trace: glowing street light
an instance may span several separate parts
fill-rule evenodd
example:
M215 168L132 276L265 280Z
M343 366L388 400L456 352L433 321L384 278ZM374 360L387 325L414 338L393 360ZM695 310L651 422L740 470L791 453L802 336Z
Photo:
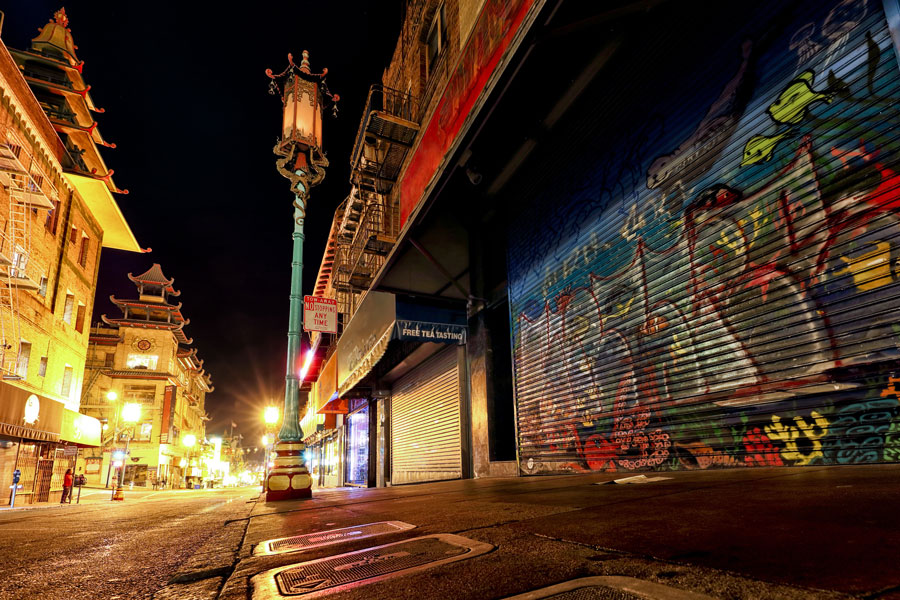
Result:
M296 369L300 361L301 337L303 307L302 278L304 225L311 188L322 181L329 163L322 149L322 105L328 100L335 104L340 98L329 91L325 81L327 69L317 75L311 71L308 52L303 50L301 62L298 66L288 54L289 66L279 74L266 70L271 80L269 90L271 94L281 96L283 108L282 135L273 150L278 157L276 166L280 174L289 180L294 197L292 258L284 407L282 423L275 448L277 466L267 477L267 501L311 497L311 479L301 453L305 448L302 442L304 436L299 423L299 388L301 380Z
M127 464L126 460L130 455L130 442L133 437L134 431L134 427L141 417L141 405L138 403L126 403L122 406L121 413L121 418L125 423L131 427L131 432L126 440L126 446L119 472L118 486L113 495L112 500L123 500L124 477ZM107 394L107 397L113 400L117 397L116 393L112 391Z
M118 396L116 392L112 390L110 390L106 395L107 399L111 402L115 402L117 400Z
M196 443L196 436L192 434L186 434L182 439L182 443L186 448L192 448Z
M264 415L264 420L267 425L274 425L278 423L279 417L279 411L277 407L273 406L269 406L265 408Z

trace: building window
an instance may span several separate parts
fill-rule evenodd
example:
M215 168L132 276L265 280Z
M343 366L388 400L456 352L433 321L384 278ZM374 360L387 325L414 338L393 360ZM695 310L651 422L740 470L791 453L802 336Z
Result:
M85 313L86 308L84 304L80 303L79 302L76 313L75 326L76 331L80 333L83 332L84 327Z
M78 262L82 267L86 267L87 257L88 255L90 238L83 235L81 239L81 246L80 246Z
M46 375L48 359L46 356L40 358L38 377L45 377Z
M134 403L138 403L148 405L152 405L155 403L156 393L156 385L126 385L123 393L125 402Z
M46 276L42 276L40 281L40 285L38 293L41 297L46 297L48 284L48 279Z
M429 76L433 73L434 68L447 43L447 30L445 14L445 5L442 3L440 7L436 11L429 30L426 42L427 48L427 72Z
M72 392L72 388L73 378L74 372L72 367L66 364L64 371L61 387L61 396L68 398Z
M48 213L45 222L45 229L53 235L55 236L57 232L59 208L60 202L58 201L53 201L54 207Z
M135 439L139 441L148 441L151 439L152 429L152 422L145 422L140 424L140 427L137 429Z
M75 245L78 231L78 228L74 225L72 225L70 235L70 244Z
M21 340L16 365L16 375L22 378L27 378L27 374L32 344Z
M70 324L72 320L74 304L74 294L67 294L65 298L63 321Z
M106 353L104 362L104 366L109 367L114 367L115 353Z
M141 369L156 370L158 362L158 355L134 354L129 354L127 359L126 366L129 369Z

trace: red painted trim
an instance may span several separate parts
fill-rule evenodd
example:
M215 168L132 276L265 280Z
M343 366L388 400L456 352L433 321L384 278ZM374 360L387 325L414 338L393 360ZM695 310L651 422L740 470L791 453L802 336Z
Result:
M442 97L422 136L401 183L400 212L402 226L422 199L425 191L437 172L442 160L462 129L463 124L520 27L525 17L536 0L488 0L485 4L454 71L451 75Z

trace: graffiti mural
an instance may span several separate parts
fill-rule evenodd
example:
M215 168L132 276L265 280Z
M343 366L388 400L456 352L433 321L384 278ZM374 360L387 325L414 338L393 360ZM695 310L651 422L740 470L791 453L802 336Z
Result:
M900 143L892 131L900 119L900 73L880 5L846 1L826 6L810 3L810 21L797 21L776 39L745 40L734 45L728 77L700 103L695 122L669 130L665 116L647 118L621 138L623 152L614 157L598 150L591 162L578 165L571 187L538 196L516 226L528 232L521 246L510 243L509 274L520 456L524 472L785 466L900 461L900 281Z

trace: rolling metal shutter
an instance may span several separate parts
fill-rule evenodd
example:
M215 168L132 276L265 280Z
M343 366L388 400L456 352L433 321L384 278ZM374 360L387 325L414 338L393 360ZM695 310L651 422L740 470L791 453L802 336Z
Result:
M462 478L459 377L457 367L457 346L450 346L395 382L392 392L391 405L391 463L393 485L416 482Z
M666 27L663 18L642 38L659 42L654 49L633 47L607 75L616 83L594 97L590 114L558 135L570 148L555 185L528 195L510 233L509 274L519 455L522 473L578 471L810 465L900 461L900 73L881 1L844 1L759 4L729 25L711 4L706 30L728 32L704 41L699 29ZM687 4L661 9L687 12Z

